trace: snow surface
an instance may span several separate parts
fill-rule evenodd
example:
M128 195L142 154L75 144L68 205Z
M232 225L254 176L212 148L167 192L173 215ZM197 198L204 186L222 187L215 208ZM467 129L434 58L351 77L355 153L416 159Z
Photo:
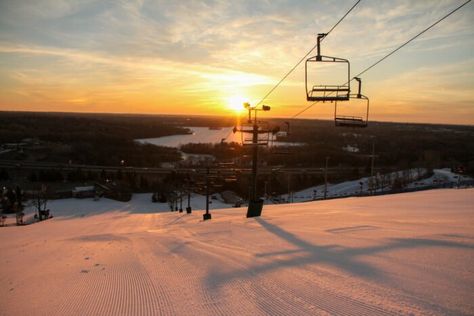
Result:
M360 179L338 183L328 183L327 194L327 198L346 196L352 196L359 195L361 190L360 184L362 181L362 192L368 194L369 190L370 177L364 177ZM460 175L452 172L447 168L442 169L434 169L432 176L426 179L409 182L406 187L410 189L415 188L419 188L437 184L456 184ZM294 202L302 202L316 199L320 199L324 197L324 184L323 184L295 192L290 196L290 200ZM422 168L395 172L389 175L393 178L392 179L402 175L404 172L408 172L412 178L421 177L428 171ZM470 181L474 179L467 176L461 176L463 181ZM288 194L283 194L282 199L284 202L288 201ZM383 191L389 191L391 187L385 187ZM266 203L273 203L269 199Z
M470 181L474 180L471 177L455 173L453 173L448 167L443 169L433 169L433 175L429 178L418 181L413 182L408 185L409 188L419 186L424 186L440 184L450 184L448 183L456 184L459 180L464 181Z
M132 194L132 199L128 202L122 202L109 199L103 198L98 201L94 201L94 199L74 199L76 198L54 200L48 201L47 207L53 212L54 216L78 216L95 215L110 212L122 212L136 214L146 214L162 212L170 212L170 207L168 203L152 203L152 193ZM205 208L205 196L195 194L191 194L191 204L192 209L201 209ZM219 200L210 199L210 209L221 209L233 207L232 205L226 204ZM34 214L34 208L30 207L26 209L25 213L30 214ZM187 195L183 199L183 210L187 205Z
M342 149L347 152L354 153L355 153L359 152L359 148L356 146L347 145L342 148Z
M213 220L202 222L202 210L191 213L153 212L160 207L147 201L149 196L139 195L127 204L108 200L71 200L52 202L48 206L56 216L50 220L22 227L12 226L0 228L0 285L0 315L411 315L474 315L474 189L444 189L392 195L341 199L313 202L265 206L262 217L246 219L244 207L212 211Z

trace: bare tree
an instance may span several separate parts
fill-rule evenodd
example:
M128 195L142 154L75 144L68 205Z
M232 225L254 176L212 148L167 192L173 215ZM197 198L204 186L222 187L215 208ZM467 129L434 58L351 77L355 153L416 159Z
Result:
M50 218L50 212L48 208L47 210L47 201L48 203L47 194L47 187L44 185L42 185L41 190L37 191L32 202L34 207L36 208L36 213L35 217L39 219L40 221L46 219Z

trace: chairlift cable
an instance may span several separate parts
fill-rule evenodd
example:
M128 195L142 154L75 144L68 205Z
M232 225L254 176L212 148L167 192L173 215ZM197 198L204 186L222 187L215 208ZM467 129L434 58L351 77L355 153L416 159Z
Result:
M256 105L257 106L261 104L278 86L299 66L314 50L317 46L317 44L316 44L293 66L282 78L277 84L273 87L269 91ZM359 4L361 0L358 0L344 15L331 29L327 32L326 37L337 27L354 8Z
M383 61L414 40L432 28L451 15L457 11L470 2L472 0L468 0L438 20L410 39L395 49L373 64L362 71L351 79L352 80L356 77L358 77L365 73Z
M293 119L300 115L311 108L313 106L320 101L316 101L312 103L308 106L307 106L302 110L301 110L291 117Z
M354 78L359 77L364 74L389 57L408 44L426 32L463 7L468 4L472 0L468 0L462 4L454 9L444 16L414 36L380 59L362 71L351 79L350 81L354 80ZM291 117L294 118L300 115L319 102L317 101L311 104Z
M331 29L327 32L325 37L326 37L339 25L352 10L359 4L361 0L358 0L345 14ZM323 37L322 41L324 39Z

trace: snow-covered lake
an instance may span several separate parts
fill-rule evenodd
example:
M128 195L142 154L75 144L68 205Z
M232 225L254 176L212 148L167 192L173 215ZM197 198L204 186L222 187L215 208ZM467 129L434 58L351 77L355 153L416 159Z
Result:
M242 139L241 135L238 131L235 135L232 131L233 127L224 127L220 129L211 129L207 127L185 127L192 131L192 134L180 135L176 135L154 138L138 139L135 141L161 146L172 147L177 148L182 145L190 143L219 143L223 141L228 143L232 142L241 143ZM304 145L303 143L287 142L279 142L275 141L271 143L274 146L299 146Z

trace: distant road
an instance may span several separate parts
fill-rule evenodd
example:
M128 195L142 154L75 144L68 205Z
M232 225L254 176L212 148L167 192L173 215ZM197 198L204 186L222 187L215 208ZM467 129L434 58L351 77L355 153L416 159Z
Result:
M129 172L139 174L149 174L165 175L174 172L183 174L190 173L196 173L203 174L207 171L205 167L191 168L185 168L181 167L175 168L164 168L121 166L88 165L82 164L72 164L52 162L37 162L29 161L7 160L0 160L0 168L20 170L49 170L72 171L79 169L83 171L101 172L102 170L106 171L116 171L121 170L124 172ZM302 173L309 174L324 174L324 168L304 168L262 167L259 170L259 174L284 173L298 174ZM251 172L251 168L245 168L231 167L227 166L218 168L214 167L209 168L213 173L215 170L229 172L229 171L237 173L247 174ZM353 168L328 168L328 174L334 173L349 172L353 171Z

